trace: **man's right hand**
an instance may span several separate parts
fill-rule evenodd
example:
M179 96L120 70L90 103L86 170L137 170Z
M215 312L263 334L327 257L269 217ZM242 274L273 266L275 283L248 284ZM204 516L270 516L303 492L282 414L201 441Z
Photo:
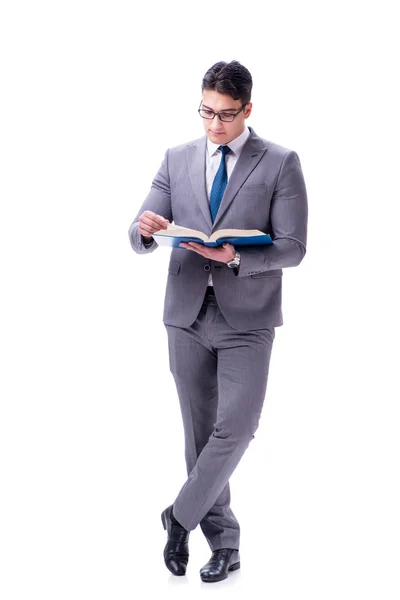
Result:
M140 215L139 220L139 225L138 230L141 235L146 243L152 241L152 234L161 229L167 229L168 224L169 220L151 211L147 210Z

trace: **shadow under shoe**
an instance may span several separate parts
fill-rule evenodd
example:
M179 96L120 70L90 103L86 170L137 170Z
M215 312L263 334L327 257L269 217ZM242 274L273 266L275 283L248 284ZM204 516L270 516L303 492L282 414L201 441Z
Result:
M189 536L189 532L180 525L175 523L171 520L172 510L172 504L161 513L161 518L164 529L168 532L168 540L164 550L164 561L169 571L175 575L185 575L189 557L188 542Z
M200 569L200 576L203 582L216 582L228 578L228 572L236 570L240 568L240 560L239 551L235 549L224 548L213 551L209 562Z

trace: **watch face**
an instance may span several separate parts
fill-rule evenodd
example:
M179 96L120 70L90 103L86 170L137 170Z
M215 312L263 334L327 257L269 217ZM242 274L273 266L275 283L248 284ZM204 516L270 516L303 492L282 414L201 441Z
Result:
M226 264L231 268L238 267L240 263L240 255L238 251L236 251L236 253L233 259Z

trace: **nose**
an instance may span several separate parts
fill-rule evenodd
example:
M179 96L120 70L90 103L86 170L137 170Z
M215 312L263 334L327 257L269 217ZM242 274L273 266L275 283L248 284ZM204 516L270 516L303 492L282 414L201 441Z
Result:
M210 121L211 125L211 129L214 131L219 132L223 131L223 123L219 117L219 115L214 115L213 119L214 120Z

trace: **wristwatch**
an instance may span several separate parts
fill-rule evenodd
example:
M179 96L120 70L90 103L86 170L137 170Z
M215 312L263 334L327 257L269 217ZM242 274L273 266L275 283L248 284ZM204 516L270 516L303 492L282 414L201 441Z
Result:
M240 263L240 255L239 251L236 250L236 252L234 258L230 261L226 263L229 268L235 268L239 267Z

